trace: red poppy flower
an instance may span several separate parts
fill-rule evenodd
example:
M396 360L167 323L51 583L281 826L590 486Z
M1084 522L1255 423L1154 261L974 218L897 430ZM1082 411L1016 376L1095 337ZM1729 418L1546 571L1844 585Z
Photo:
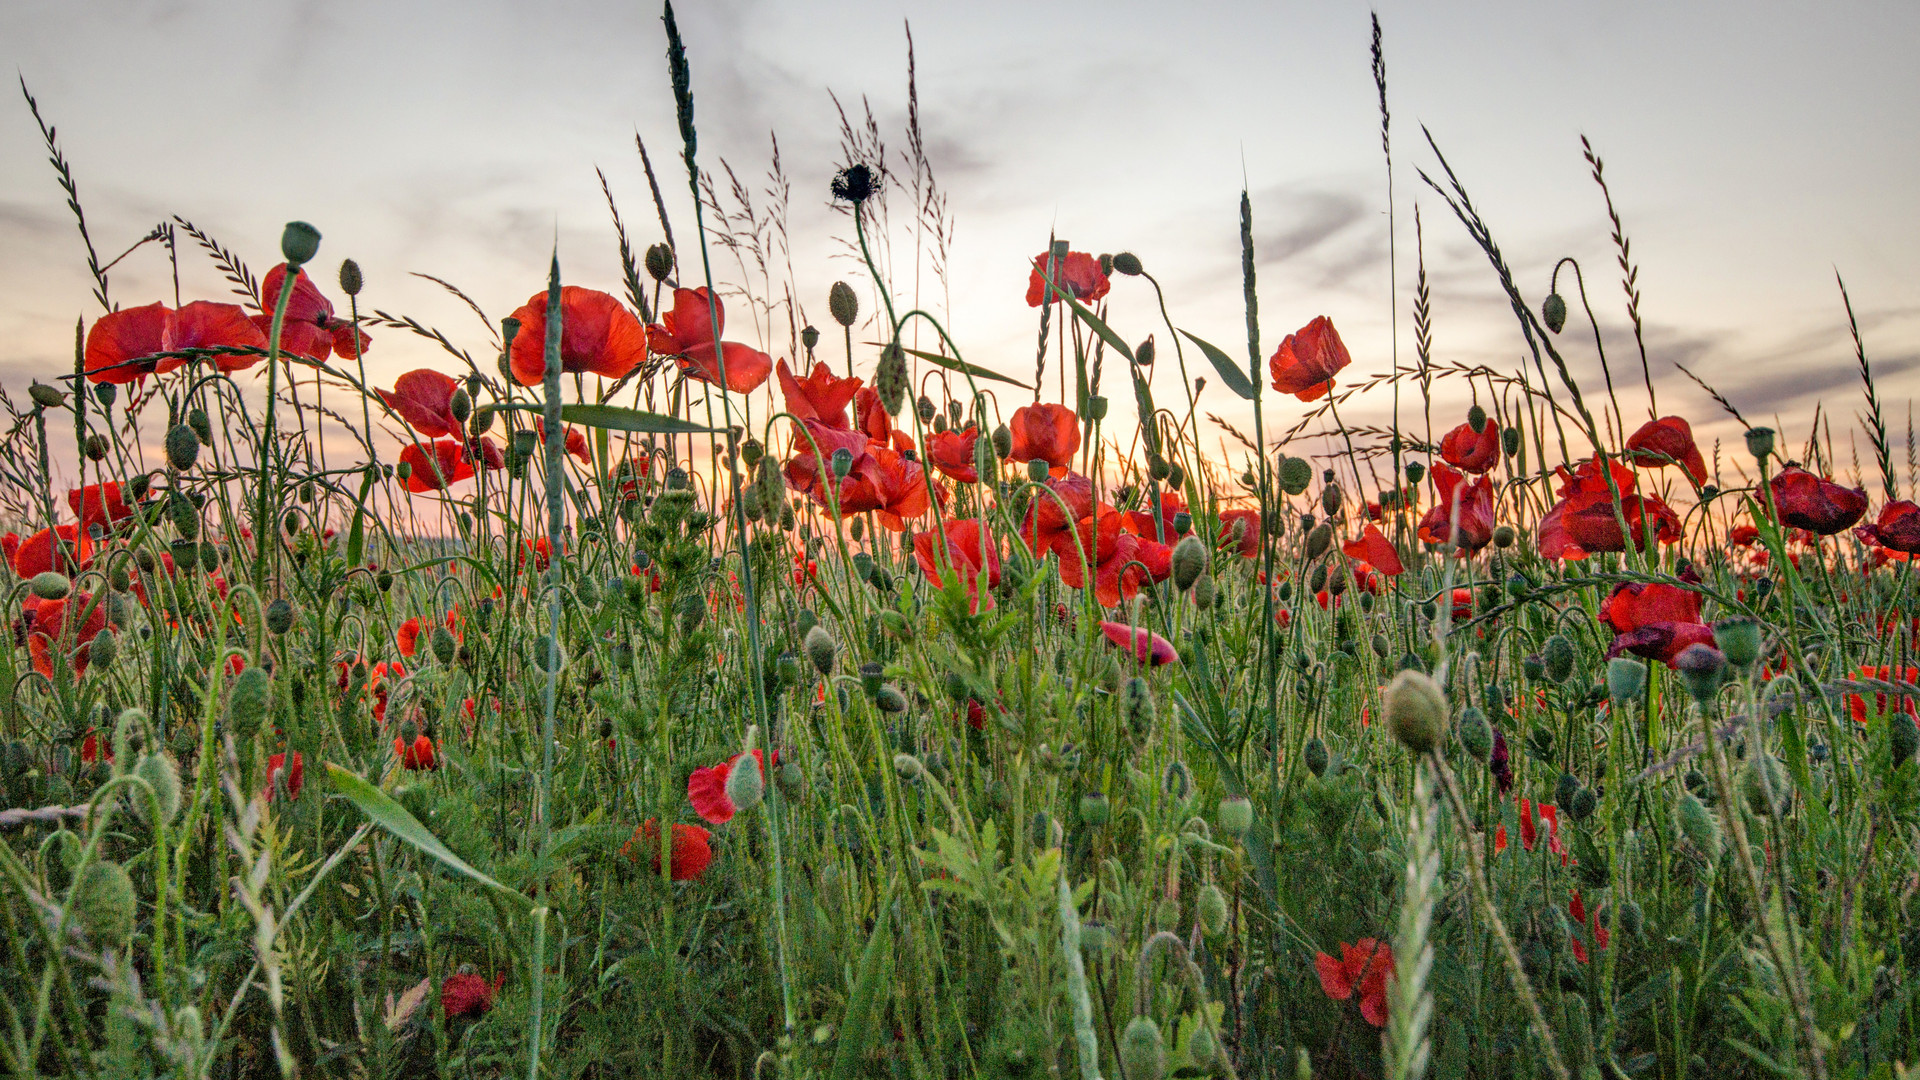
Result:
M1054 286L1083 303L1097 302L1109 293L1111 282L1096 257L1082 252L1069 252L1063 260L1055 260L1052 268ZM1046 273L1051 253L1044 253L1035 257L1026 295L1028 307L1038 307L1045 303L1057 302L1058 298L1047 286Z
M1034 491L1022 526L1021 537L1035 557L1043 557L1076 522L1094 513L1095 503L1091 479L1077 474L1069 474L1048 479L1041 484L1049 493Z
M116 523L132 516L133 510L125 501L121 485L111 481L86 486L69 492L68 503L80 521L81 531L90 535L96 524L104 531Z
M1126 623L1111 621L1102 621L1100 629L1112 645L1132 654L1138 662L1155 667L1178 661L1179 657L1173 645L1165 638L1142 627L1131 627Z
M848 426L847 406L861 387L861 380L855 377L836 378L825 362L816 362L811 373L802 378L794 376L785 358L777 362L776 370L787 411L800 419L815 419L831 427L844 428Z
M431 438L456 437L461 433L461 425L452 415L450 399L461 384L451 376L429 369L415 369L396 378L393 391L377 390L382 400L421 435Z
M148 374L172 370L183 362L178 359L141 362L141 358L166 351L167 325L172 312L164 303L153 304L111 312L97 320L88 332L85 348L84 364L88 380L96 383L123 384L135 382Z
M1126 512L1126 528L1137 535L1157 540L1164 538L1171 539L1177 535L1174 525L1175 516L1188 510L1184 498L1176 491L1164 491L1160 497L1160 512L1157 517L1149 510Z
M1494 525L1493 491L1491 479L1483 475L1468 483L1464 475L1445 465L1434 465L1430 473L1439 495L1439 502L1422 518L1418 528L1418 537L1429 543L1446 545L1451 542L1470 551L1477 551L1491 541ZM1454 520L1456 503L1459 507L1457 524Z
M856 391L853 401L855 429L864 434L870 441L901 451L914 449L913 439L904 432L894 430L891 419L877 393L872 388L862 387Z
M1910 716L1920 717L1920 708L1916 707L1915 696L1874 692L1874 704L1870 714L1865 697L1859 694L1846 694L1845 699L1850 714L1856 723L1866 724L1870 716L1884 716L1888 714L1891 701L1901 701L1903 710ZM1920 683L1920 667L1909 667L1897 678L1893 667L1889 665L1873 666L1869 665L1859 668L1859 677L1886 682L1903 681L1910 684Z
M489 436L482 435L467 440L462 450L463 458L467 463L489 471L501 469L506 466L504 454L499 445Z
M743 755L737 754L724 762L708 768L696 768L690 775L687 786L689 802L700 817L713 825L725 824L736 815L736 807L726 794L727 781L731 770ZM762 749L756 749L751 753L765 781L765 757ZM774 764L778 765L777 753Z
M1472 616L1473 608L1473 594L1471 589L1463 587L1453 588L1451 595L1451 618L1456 621L1466 620Z
M1481 431L1475 433L1470 423L1464 423L1450 431L1443 439L1440 450L1442 459L1453 467L1472 474L1484 474L1498 464L1501 446L1499 427L1489 420L1484 423Z
M712 861L712 853L709 845L710 833L702 827L676 823L672 827L672 842L670 856L671 879L677 881L693 880L702 876ZM629 859L637 859L643 854L649 857L651 869L656 876L660 872L659 827L656 819L649 818L638 827L622 849L622 854Z
M1001 557L996 540L983 521L968 519L947 521L944 526L947 560L964 585L976 614L980 609L981 591L978 578L984 569L987 577L986 588L998 587L1001 579ZM922 573L934 588L945 588L936 554L941 543L942 531L937 528L916 534L913 539L914 555ZM986 598L986 606L991 608L994 603L990 593Z
M1363 562L1387 576L1396 576L1404 571L1404 567L1396 549L1377 526L1368 524L1360 537L1342 544L1342 551L1348 558Z
M1626 652L1672 664L1681 651L1694 644L1713 644L1713 630L1700 622L1700 597L1696 592L1664 583L1621 583L1609 595L1600 608L1600 621L1614 629L1616 635L1607 652L1610 657Z
M1538 838L1538 821L1544 820L1548 827L1548 849L1550 853L1562 856L1563 864L1567 861L1566 849L1558 834L1557 806L1543 803L1533 804L1526 798L1517 799L1523 848L1529 852L1534 851Z
M1295 395L1300 401L1312 401L1328 393L1334 385L1334 376L1351 362L1350 355L1328 317L1319 316L1299 331L1286 337L1268 363L1275 391Z
M980 480L975 463L975 448L980 434L976 425L969 425L963 430L951 430L930 433L927 437L928 459L940 473L954 480L965 483L976 483Z
M1636 480L1631 469L1615 461L1607 462L1607 472L1602 472L1597 459L1586 459L1570 473L1563 465L1556 470L1561 478L1560 501L1542 518L1539 527L1539 553L1547 558L1580 559L1591 553L1625 551L1629 534L1636 549L1644 550L1649 530L1660 543L1673 543L1680 538L1679 516L1658 497L1635 495ZM1607 477L1610 472L1620 495L1618 517ZM1628 534L1622 535L1620 517L1625 518Z
M285 752L273 754L268 759L269 768L263 796L270 802L279 797L279 779L284 773L287 796L291 800L297 800L303 785L304 768L303 757L299 752L295 751L290 754Z
M53 662L57 654L68 657L73 675L83 675L88 665L91 641L107 626L106 604L92 604L93 594L77 591L60 600L40 600L32 611L27 640L30 656L35 669L50 679L54 673ZM85 621L73 629L71 642L64 638L70 617L76 618L83 612L86 616Z
M336 318L334 310L303 269L297 274L283 324L280 347L282 352L323 361L336 352L343 357L351 358L355 355L356 337L359 351L362 355L370 348L370 337L363 331L358 331L349 321ZM261 294L263 313L249 320L264 334L270 333L272 318L287 273L284 262L269 271L262 283Z
M1868 503L1864 489L1843 487L1796 466L1788 466L1770 481L1771 494L1783 524L1825 536L1834 535L1855 524L1865 513Z
M584 464L591 466L593 461L587 439L584 433L575 428L567 427L564 438L565 452L580 460ZM535 427L541 447L546 444L546 434L544 422Z
M403 657L410 659L416 655L418 648L418 641L422 628L419 618L413 617L403 622L396 631L396 646Z
M83 766L90 766L102 760L111 762L115 759L110 739L102 738L96 729L90 728L83 739L80 750L80 760Z
M615 298L607 293L578 286L564 286L561 290L562 330L560 357L562 372L595 374L615 380L626 376L646 359L647 336L638 319ZM539 385L545 378L547 293L542 290L512 314L522 324L513 341L510 366L515 382L525 386Z
M906 532L908 520L925 514L931 505L921 466L897 451L875 446L857 475L848 477L856 482L854 503L865 503L869 500L880 524L894 532Z
M1075 589L1086 588L1086 568L1093 571L1093 586L1097 602L1103 607L1111 607L1135 596L1143 583L1153 579L1157 567L1163 579L1170 570L1170 549L1122 530L1124 516L1104 504L1097 507L1096 514L1082 519L1074 530L1063 533L1054 540L1053 550L1060 558L1060 576L1063 583ZM1090 566L1083 566L1083 554Z
M1890 502L1884 507L1875 523L1860 526L1855 531L1863 542L1906 554L1920 554L1920 506L1911 501L1901 500Z
M1728 541L1730 545L1744 548L1752 546L1759 538L1759 529L1750 523L1732 527L1728 535Z
M1218 542L1227 543L1235 541L1237 535L1237 552L1244 558L1257 558L1260 553L1262 521L1258 511L1250 509L1228 509L1218 512L1221 523Z
M523 538L516 565L521 568L525 566L529 556L531 556L536 570L545 571L551 563L553 549L551 540L545 536L532 539Z
M461 972L446 976L439 992L445 1018L449 1020L463 1016L484 1016L493 1006L496 995L504 985L505 975L501 973L490 985L482 976L471 973Z
M724 304L711 298L705 286L695 289L675 289L673 310L661 314L660 322L646 328L647 343L653 352L678 358L684 376L717 385L721 383L721 360L725 363L726 389L747 394L762 385L772 372L773 364L770 357L744 344L723 341L716 355L715 334L724 331Z
M1568 907L1569 916L1576 925L1593 940L1600 950L1609 946L1610 932L1601 924L1600 908L1596 906L1590 918L1579 891L1574 889ZM1579 934L1570 937L1571 950L1577 961L1583 965L1589 963L1589 955Z
M435 491L475 476L473 466L469 463L465 447L460 442L449 439L441 439L424 448L418 443L403 448L399 460L410 467L410 473L406 481L407 489L414 494Z
M1394 959L1390 943L1366 937L1351 945L1340 943L1341 956L1338 960L1323 952L1316 954L1315 968L1324 993L1332 1000L1347 1001L1358 992L1362 1017L1374 1027L1383 1027L1387 1019L1386 989L1388 981L1394 974Z
M394 739L394 751L404 768L411 771L432 770L437 769L436 746L425 734L415 736L411 743L407 743L401 738Z
M1628 457L1635 463L1657 467L1675 463L1684 468L1696 485L1705 483L1708 475L1703 457L1695 442L1688 421L1676 415L1652 420L1640 428L1627 440Z
M833 456L838 449L846 449L853 459L847 478L841 478L836 486L843 498L854 469L858 469L868 452L869 440L863 433L833 428L817 420L808 419L800 422L806 438L797 432L792 443L792 456L782 469L790 486L809 497L823 508L829 508L829 484L833 483Z
M1012 435L1012 459L1017 461L1044 460L1051 466L1056 476L1063 475L1082 442L1078 418L1072 410L1060 405L1046 403L1024 406L1016 410L1009 423Z

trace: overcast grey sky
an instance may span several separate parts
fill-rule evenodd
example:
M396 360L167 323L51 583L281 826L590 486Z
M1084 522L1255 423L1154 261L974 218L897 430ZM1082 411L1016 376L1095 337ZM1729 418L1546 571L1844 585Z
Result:
M1847 421L1861 402L1834 271L1845 273L1896 429L1920 380L1920 93L1920 6L1909 3L1382 2L1395 156L1401 356L1409 358L1414 204L1423 213L1439 358L1515 367L1523 347L1485 260L1414 172L1435 162L1419 131L1427 124L1466 184L1534 302L1556 258L1578 256L1618 361L1631 350L1603 205L1580 154L1579 135L1593 138L1633 243L1661 411L1686 414L1711 435L1731 432L1707 397L1671 372L1678 359L1724 390L1756 423L1775 415L1801 435L1816 397ZM1055 231L1081 251L1135 250L1166 286L1175 322L1244 356L1236 206L1243 178L1254 198L1264 355L1313 315L1330 314L1351 347L1354 376L1385 369L1391 354L1386 180L1369 59L1366 3L1056 4L730 1L682 4L706 168L728 160L759 197L774 133L790 180L793 284L809 318L824 325L827 286L858 269L838 253L847 220L827 208L827 182L839 156L836 106L870 102L889 147L904 150L906 21L916 41L920 110L932 167L956 221L948 273L951 323L970 361L1030 376L1036 315L1022 303L1027 262ZM478 354L486 351L480 322L416 270L457 282L497 320L540 288L555 235L568 281L620 292L615 245L593 166L604 168L638 246L660 238L632 136L648 139L684 250L692 231L656 7L650 3L155 2L14 0L0 8L0 45L59 129L100 251L109 258L173 212L197 222L263 273L276 260L280 223L302 217L325 233L320 265L356 257L369 281L363 302L440 327ZM0 108L0 383L70 369L73 321L97 316L77 234L22 101ZM165 256L148 247L113 271L113 297L124 306L172 298ZM385 330L368 356L377 379L448 360L429 342ZM1115 327L1135 340L1158 326L1148 287L1121 279L1110 296ZM222 298L226 288L209 261L183 248L183 298ZM1270 409L1269 431L1288 425L1300 409L1284 398ZM1588 378L1598 370L1570 332L1567 347ZM1230 418L1245 416L1223 390L1206 404ZM904 272L913 238L901 227L893 247ZM1384 398L1347 419L1381 417ZM785 330L763 344L785 355Z

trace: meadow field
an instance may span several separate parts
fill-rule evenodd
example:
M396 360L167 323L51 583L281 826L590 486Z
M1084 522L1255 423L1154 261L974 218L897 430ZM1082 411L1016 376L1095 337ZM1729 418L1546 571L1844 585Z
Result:
M213 222L174 217L143 238L90 234L77 178L109 164L68 160L53 124L59 103L26 95L96 288L67 367L0 390L7 644L0 657L0 1062L17 1077L1203 1077L1903 1078L1920 1055L1920 763L1920 588L1920 470L1908 396L1877 384L1867 341L1853 332L1858 394L1812 415L1750 423L1708 370L1679 372L1745 430L1743 441L1699 441L1642 340L1637 262L1596 151L1585 159L1611 217L1613 262L1521 281L1442 146L1427 140L1422 235L1471 239L1512 311L1517 362L1503 369L1436 357L1424 251L1398 251L1409 356L1353 356L1330 318L1276 327L1256 307L1254 200L1239 201L1246 338L1193 332L1153 275L1155 254L1046 241L1001 300L1032 312L1035 365L973 355L889 273L907 218L941 220L916 161L853 124L838 170L791 181L844 211L847 263L772 275L766 229L703 163L693 100L701 68L668 12L665 78L679 130L641 146L653 207L609 206L618 291L571 285L567 257L526 267L525 303L469 321L443 329L386 309L379 274L326 249L324 220L230 246ZM120 257L212 260L228 293L131 296L108 276ZM374 379L365 358L402 337L433 341L440 364ZM795 326L794 290L824 299L829 322ZM1391 425L1342 423L1362 403L1391 402ZM1598 352L1602 380L1575 378L1573 352Z

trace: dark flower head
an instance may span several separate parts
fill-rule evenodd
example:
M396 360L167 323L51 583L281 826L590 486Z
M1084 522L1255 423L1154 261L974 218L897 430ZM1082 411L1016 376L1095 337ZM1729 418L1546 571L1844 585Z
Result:
M831 183L832 196L837 200L844 200L858 205L869 199L874 192L874 176L872 171L866 164L856 164L838 172Z

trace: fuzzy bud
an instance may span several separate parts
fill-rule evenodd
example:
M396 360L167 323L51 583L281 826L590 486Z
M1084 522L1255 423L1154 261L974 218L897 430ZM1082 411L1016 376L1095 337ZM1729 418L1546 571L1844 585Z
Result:
M171 428L167 433L164 440L165 453L169 464L175 470L184 472L191 469L196 464L201 444L196 432L188 424L179 424Z
M883 712L895 715L906 712L908 705L907 700L902 692L896 687L890 684L884 684L875 692L874 699L876 706Z
M1330 756L1327 746L1321 738L1316 736L1309 739L1304 748L1303 757L1309 772L1317 778L1324 777L1330 765Z
M1564 327L1567 317L1567 306L1565 300L1557 293L1550 293L1543 303L1542 310L1542 321L1551 332L1559 334Z
M57 408L63 406L66 400L66 394L55 386L34 381L30 386L29 393L31 400L37 405L44 408Z
M1253 807L1247 796L1234 794L1223 797L1217 807L1217 824L1222 831L1232 836L1239 836L1245 833L1251 826L1253 818Z
M1554 634L1547 639L1541 653L1546 675L1552 682L1559 683L1565 682L1572 674L1576 660L1576 652L1571 640L1560 634Z
M1676 822L1680 832L1690 844L1711 862L1717 862L1721 848L1721 834L1718 820L1692 792L1684 791L1680 794L1675 811Z
M1127 1080L1162 1080L1166 1070L1166 1057L1164 1043L1160 1028L1152 1018L1147 1016L1135 1016L1128 1024L1121 1039L1120 1056Z
M1314 527L1308 534L1306 541L1306 556L1308 560L1314 560L1325 554L1331 548L1333 536L1331 524L1323 522Z
M1195 606L1201 610L1207 610L1212 608L1216 599L1216 587L1213 579L1210 574L1203 574L1195 581L1192 593Z
M227 726L237 740L250 740L262 727L267 717L272 695L271 678L263 667L254 666L244 669L234 680L230 691L227 709Z
M911 782L920 778L925 772L925 767L919 759L907 753L896 753L893 758L893 766L897 775L904 781Z
M1078 803L1078 816L1080 823L1089 827L1098 827L1106 825L1111 820L1111 806L1106 794L1096 791L1082 794Z
M1312 481L1312 466L1305 458L1287 457L1280 462L1278 471L1280 487L1289 495L1298 495L1304 492Z
M734 805L736 812L744 812L758 805L764 797L765 783L758 761L749 754L738 758L729 769L725 785L725 793L728 800Z
M1614 703L1621 704L1640 699L1645 691L1648 678L1647 664L1629 655L1609 659L1606 678L1609 697Z
M93 944L104 947L120 947L131 938L135 926L136 898L133 884L127 871L118 863L101 861L88 864L73 883L70 902L77 922Z
M1903 712L1894 710L1889 721L1890 765L1891 770L1898 770L1920 750L1920 728L1916 727L1914 719Z
M883 408L889 415L897 416L904 407L909 380L905 351L895 342L883 347L875 372L873 385Z
M1458 735L1462 746L1471 757L1482 763L1487 762L1493 746L1493 732L1487 717L1483 711L1475 707L1469 707L1463 710L1460 718Z
M1412 753L1421 754L1434 751L1443 741L1447 733L1449 710L1444 692L1431 677L1414 670L1402 670L1385 690L1384 707L1389 728L1398 740Z
M828 304L830 315L841 326L850 328L857 319L860 305L857 295L851 287L844 282L835 282L829 290Z
M644 265L650 277L657 282L663 282L672 275L674 264L674 255L672 250L666 243L656 243L648 248L644 256Z
M265 612L266 624L269 631L277 635L283 635L291 629L295 612L290 602L284 598L279 598L268 605Z
M171 824L181 808L181 781L178 769L170 755L163 752L150 752L141 757L134 770L134 774L149 785L155 794L162 822ZM142 820L147 820L150 807L144 797L135 797L132 804Z
M342 292L349 296L357 296L363 288L363 276L360 268L354 259L344 259L339 269L338 280Z
M1321 504L1326 516L1330 519L1338 515L1342 505L1344 496L1343 490L1337 483L1329 482L1323 488L1321 496Z
M837 644L831 633L824 626L816 625L807 631L803 643L805 653L816 669L823 676L830 675L833 670L837 653Z
M1112 269L1121 274L1129 276L1139 276L1144 272L1142 263L1138 256L1130 252L1123 251L1111 255Z
M54 601L60 600L68 596L71 589L71 582L65 575L55 571L46 571L36 575L30 580L29 588L33 595L41 600Z
M1209 561L1207 546L1196 536L1189 535L1178 541L1171 556L1172 578L1177 588L1183 592L1192 589L1199 578L1208 571Z

